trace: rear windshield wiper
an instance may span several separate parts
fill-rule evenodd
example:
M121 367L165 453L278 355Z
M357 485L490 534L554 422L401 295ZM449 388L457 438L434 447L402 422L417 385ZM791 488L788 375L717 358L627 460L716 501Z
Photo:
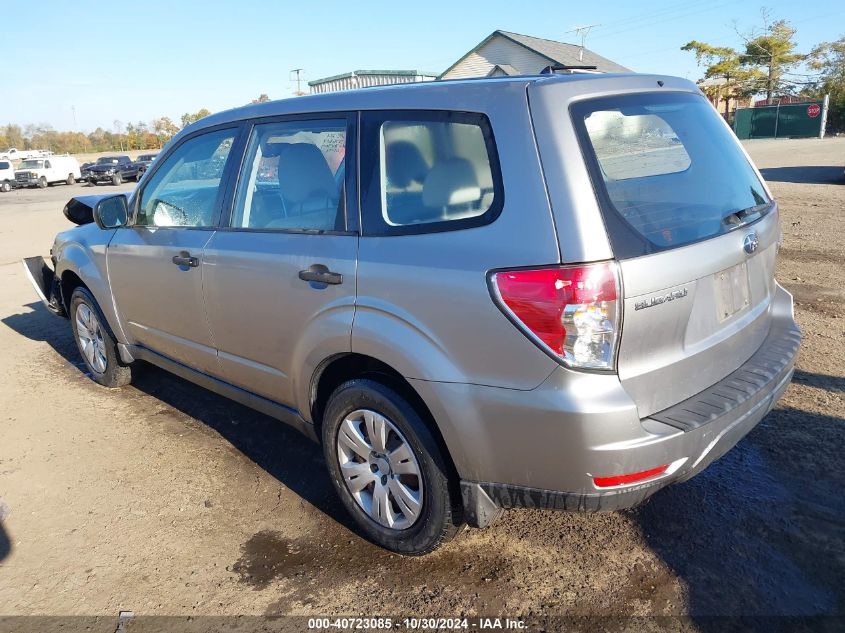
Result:
M745 223L747 219L750 216L761 214L770 207L770 203L764 203L731 212L722 218L722 221L729 226L739 226Z

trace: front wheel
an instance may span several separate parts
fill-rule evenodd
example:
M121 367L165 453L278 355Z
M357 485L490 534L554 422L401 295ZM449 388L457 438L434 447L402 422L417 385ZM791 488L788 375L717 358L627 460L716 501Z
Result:
M121 174L117 173L112 176L112 184L116 186L122 184L122 179Z
M5 192L9 192L11 189L11 183L7 180L6 180L1 183L0 184L0 191Z
M332 481L345 507L367 538L386 549L405 555L421 555L432 551L453 537L457 531L447 465L431 433L419 415L405 399L389 387L369 379L355 379L338 387L328 401L322 425L322 439L325 456Z
M44 189L42 188L47 188L48 184L47 178L43 176L39 179L38 183L38 187Z
M74 337L83 360L92 378L101 385L113 388L130 384L132 375L131 368L120 360L115 339L93 296L86 288L78 287L72 294L70 304L70 317Z

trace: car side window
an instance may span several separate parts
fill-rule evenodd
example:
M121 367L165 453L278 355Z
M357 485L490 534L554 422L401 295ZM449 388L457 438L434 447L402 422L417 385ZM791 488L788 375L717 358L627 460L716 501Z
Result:
M167 157L146 184L141 194L135 222L135 226L166 227L210 227L216 224L215 213L225 166L237 133L236 129L223 129L196 136L186 141Z
M345 229L344 205L345 161L347 119L321 119L279 122L255 125L247 151L235 201L231 227L267 230L341 231Z
M482 225L494 221L503 205L503 189L494 139L485 115L459 112L365 112L362 133L362 179L367 185L364 189L364 233L370 235L391 235L454 230Z

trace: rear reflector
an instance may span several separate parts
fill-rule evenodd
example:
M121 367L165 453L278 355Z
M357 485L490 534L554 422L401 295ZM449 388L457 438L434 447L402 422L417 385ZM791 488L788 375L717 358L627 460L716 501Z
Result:
M644 471L634 473L605 477L593 477L594 485L601 488L610 487L633 483L645 480L656 476L665 473L669 467L669 463L661 466Z
M617 270L613 261L593 264L499 271L493 274L491 288L499 307L537 344L570 367L609 370L614 368L616 342L619 334L619 318Z

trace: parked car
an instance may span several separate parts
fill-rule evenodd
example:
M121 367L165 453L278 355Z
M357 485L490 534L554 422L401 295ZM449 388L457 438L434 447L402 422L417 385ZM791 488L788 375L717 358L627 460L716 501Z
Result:
M127 384L142 359L278 418L321 443L333 485L363 534L377 544L403 554L426 554L456 533L459 525L488 526L504 508L519 506L572 510L612 510L633 506L667 485L691 478L731 448L767 414L790 383L800 339L790 295L773 279L780 231L777 203L735 137L693 82L665 76L576 74L414 84L265 103L211 115L179 132L133 193L73 199L64 212L80 226L56 236L50 266L38 257L25 259L26 269L48 309L67 317L91 378L110 388Z
M15 179L18 186L25 187L37 186L45 189L49 184L63 182L69 185L74 184L80 176L80 168L77 160L70 156L51 156L44 158L35 158L22 161L19 167L15 172Z
M31 158L38 158L52 155L52 152L44 150L19 150L16 148L10 148L4 152L0 152L0 159L13 160L25 160Z
M91 165L86 171L89 184L96 185L102 182L110 182L114 185L120 185L123 181L136 179L138 176L138 166L126 155L99 157L95 164Z
M136 180L140 181L143 174L149 167L156 158L157 154L143 154L139 155L135 162L138 168Z
M11 161L6 159L0 159L0 191L7 192L16 186L15 178L14 167Z

